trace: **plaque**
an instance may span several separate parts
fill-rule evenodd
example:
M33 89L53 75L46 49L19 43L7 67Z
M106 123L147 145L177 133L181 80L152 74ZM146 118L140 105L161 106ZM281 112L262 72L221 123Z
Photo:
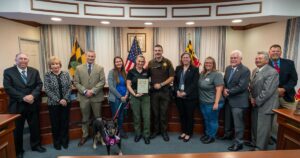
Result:
M147 79L138 79L137 82L137 93L142 93L140 94L148 93L149 87L149 80Z

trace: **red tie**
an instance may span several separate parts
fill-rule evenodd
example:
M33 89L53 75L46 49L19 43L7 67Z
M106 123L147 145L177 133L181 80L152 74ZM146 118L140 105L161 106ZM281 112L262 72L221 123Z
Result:
M278 62L274 62L274 67L278 73L280 73L280 69L277 63Z

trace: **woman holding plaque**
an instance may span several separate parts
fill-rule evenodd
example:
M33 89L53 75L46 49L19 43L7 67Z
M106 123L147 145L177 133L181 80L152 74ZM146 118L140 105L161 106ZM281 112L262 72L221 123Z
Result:
M224 85L223 76L221 73L216 70L216 63L213 57L207 57L204 62L203 71L201 72L198 84L199 93L200 107L204 120L205 130L204 134L200 139L204 144L208 144L214 142L215 138L218 128L218 118L220 109L222 108L224 103L222 95L223 85Z
M108 98L110 107L111 107L112 115L114 117L118 111L118 115L116 116L118 123L118 127L120 132L120 136L123 138L127 138L128 137L126 133L123 128L124 112L124 110L128 96L128 93L126 85L126 73L125 71L123 59L118 56L113 59L114 67L111 71L110 69L108 76L109 94Z
M47 103L48 101L48 106L51 125L53 141L54 148L57 150L61 150L61 145L64 149L68 148L69 138L68 131L69 133L69 124L70 102L69 97L71 90L71 79L68 72L64 71L61 71L61 65L62 67L61 61L58 57L52 56L49 60L48 64L51 71L45 74L44 83L45 92L48 97Z
M196 85L197 85L199 78L199 69L196 67L192 65L192 61L191 58L190 53L183 53L181 56L181 65L177 66L175 72L174 85L174 89L176 93L176 103L180 118L181 128L182 134L177 138L184 141L184 142L188 142L190 139L193 133L193 118L194 110L198 103L198 90Z
M149 76L147 71L143 68L145 64L145 57L141 55L139 55L136 59L136 63L135 67L128 72L127 79L127 88L131 95L130 94L130 99L131 107L133 114L133 120L135 135L134 141L137 142L142 138L142 134L146 145L147 144L150 144L150 137L149 139L150 133L150 98L148 94L149 86L149 82L148 80ZM141 132L141 115L143 119L143 135Z

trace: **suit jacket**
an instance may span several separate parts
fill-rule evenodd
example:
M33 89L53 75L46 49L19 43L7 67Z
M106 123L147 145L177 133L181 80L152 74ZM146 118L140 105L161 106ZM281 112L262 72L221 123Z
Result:
M39 71L31 67L27 67L27 83L25 84L22 79L20 72L18 70L17 66L13 66L4 70L4 76L3 85L5 90L9 97L9 102L8 109L9 113L22 113L25 109L26 108L31 111L38 111L38 108L40 104L41 99L40 98L41 91L43 84L40 78ZM23 97L30 94L34 95L34 103L31 105L23 101Z
M199 78L199 69L195 67L192 65L190 65L188 69L186 71L184 79L184 91L186 94L186 99L197 99L198 97L198 86L197 86ZM174 90L176 94L177 92L178 89L179 91L179 86L181 74L183 70L183 65L182 67L181 65L176 67L174 81Z
M294 63L293 61L286 59L280 58L280 70L281 70L279 74L279 86L280 88L284 88L286 91L284 97L283 97L285 101L289 102L293 102L295 101L294 97L296 92L295 93L295 89L294 89L297 84L298 77L297 74ZM271 60L270 59L269 64L270 66L274 67Z
M60 98L60 94L59 85L57 79L57 75L51 72L47 72L45 75L44 80L44 85L45 93L47 94L48 98L47 103L48 101L48 105L60 105L59 102L61 99L65 99L68 102L70 102L70 99L69 99L71 91L71 87L72 85L70 76L68 72L63 71L62 70L60 75L59 73L59 78L61 82L62 88L62 98Z
M278 93L277 89L279 84L279 76L276 70L269 65L268 64L264 66L262 70L258 72L258 68L254 69L250 85L251 97L255 99L259 114L260 113L271 114L273 113L272 109L275 109L279 107Z
M78 89L78 97L79 101L83 101L87 99L89 99L93 102L100 102L104 100L103 88L105 84L105 76L103 67L100 66L96 64L93 64L92 70L89 76L88 71L87 64L83 64L76 67L76 68L74 80L75 87ZM88 89L92 89L94 93L94 94L92 97L88 98L84 95L85 90L87 90Z
M225 71L224 80L225 88L229 89L229 94L226 98L226 99L231 107L236 107L245 108L249 107L249 93L248 88L250 80L250 71L247 67L242 64L238 65L230 81L228 82L231 71L231 66L227 66Z

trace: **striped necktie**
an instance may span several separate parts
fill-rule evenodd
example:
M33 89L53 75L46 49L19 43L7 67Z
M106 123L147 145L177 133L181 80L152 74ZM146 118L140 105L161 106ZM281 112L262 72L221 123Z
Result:
M24 69L21 73L21 76L24 83L27 84L27 78L26 71Z
M88 73L90 76L91 70L91 64L88 64Z

